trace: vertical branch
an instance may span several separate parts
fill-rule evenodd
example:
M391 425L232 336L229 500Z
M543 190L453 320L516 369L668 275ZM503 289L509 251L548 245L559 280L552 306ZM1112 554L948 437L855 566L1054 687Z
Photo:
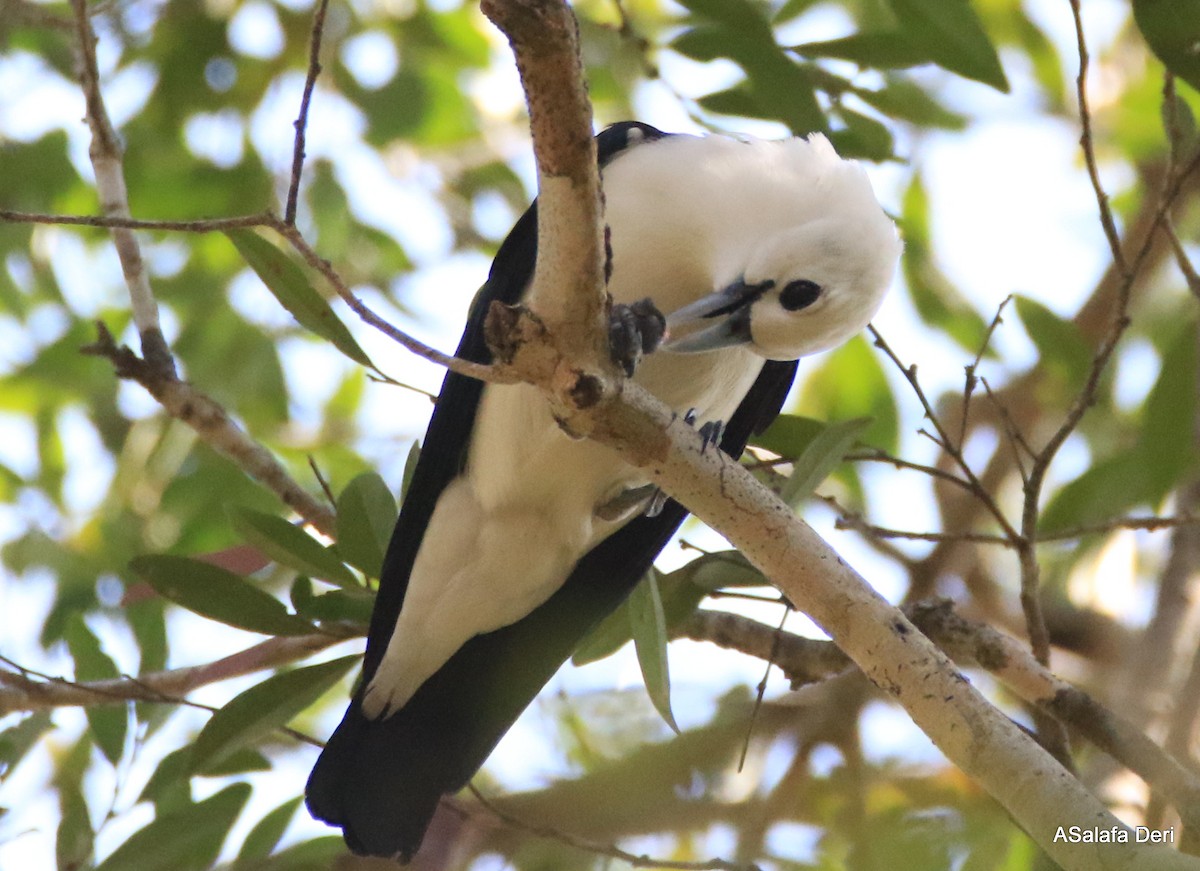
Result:
M509 39L527 98L539 181L538 261L528 299L568 358L580 357L591 362L607 361L603 280L602 206L592 127L592 112L584 86L578 43L578 26L570 7L562 0L482 0L482 10Z
M1068 410L1064 421L1034 458L1023 487L1024 499L1021 521L1021 540L1019 549L1021 576L1021 601L1034 654L1043 666L1049 663L1050 641L1040 600L1040 568L1037 559L1039 504L1045 479L1053 459L1094 401L1102 374L1129 322L1127 313L1134 273L1126 261L1109 203L1098 172L1087 93L1087 80L1090 58L1081 17L1080 0L1070 0L1077 41L1079 72L1076 80L1079 115L1081 128L1080 142L1097 203L1101 223L1116 267L1120 275L1115 312L1110 327L1093 356L1092 365L1085 385Z
M335 534L333 513L296 483L269 451L243 431L221 405L178 378L174 360L161 330L159 314L136 236L130 226L110 226L130 294L134 323L139 332L142 354L140 359L127 349L119 347L101 323L98 341L84 351L109 358L120 377L135 379L148 390L171 416L189 425L205 442L234 461L247 474L277 494L288 505L325 534ZM89 151L102 210L108 218L131 221L121 145L106 108L101 90L95 48L97 40L87 9L87 0L71 0L80 52L80 80L86 103L86 120L92 135Z
M305 156L306 133L309 111L316 80L321 70L319 58L328 0L320 0L314 12L310 42L309 64L299 112L296 120L293 124L295 132L291 175L284 213L284 223L289 226L295 224L299 190Z
M1088 173L1096 196L1102 227L1118 270L1128 282L1130 271L1125 259L1108 198L1100 180L1094 145L1090 110L1087 97L1087 82L1090 60L1081 15L1081 0L1070 0L1075 29L1079 62L1079 70L1076 80L1076 90L1081 127L1080 144L1083 151Z
M101 93L95 47L97 40L88 12L86 0L71 0L78 39L81 84L86 104L86 121L92 134L89 155L95 174L101 209L106 216L127 219L131 217L124 174L123 151L117 134L111 122ZM134 323L139 333L144 359L157 369L173 375L175 366L161 329L157 304L151 289L138 242L131 229L114 227L112 234L130 296Z

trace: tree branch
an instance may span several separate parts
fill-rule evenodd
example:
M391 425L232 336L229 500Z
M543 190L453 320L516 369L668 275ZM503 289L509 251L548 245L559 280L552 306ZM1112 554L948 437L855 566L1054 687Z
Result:
M1200 780L1167 751L1152 742L1137 726L1108 709L1086 693L1058 678L1041 665L1019 640L980 622L966 620L955 613L950 599L918 602L903 609L916 626L963 667L979 666L993 675L1016 695L1084 735L1093 744L1167 796L1192 826L1200 812ZM706 641L775 663L793 682L793 688L822 680L845 670L852 662L831 643L779 633L774 627L740 615L700 610L683 626L682 636L701 641Z
M700 435L636 384L626 381L618 391L601 391L580 403L579 383L585 375L574 354L580 354L586 367L609 372L598 317L579 321L592 335L569 347L573 358L547 368L547 348L567 346L533 330L512 340L514 370L545 391L558 415L572 431L607 444L733 543L764 574L823 628L876 684L895 697L948 757L998 799L1047 852L1068 868L1125 868L1134 860L1172 868L1192 863L1170 850L1054 843L1052 822L1068 815L1082 825L1121 825L1093 795L963 680L949 660L902 615L881 597L781 501L737 463L718 451L702 451ZM552 124L554 141L570 144L590 135L589 112L577 109L581 87L561 88L561 49L574 43L566 5L550 0L488 1L484 10L509 36L530 102L532 125L544 137L537 151L541 195L578 198L575 205L541 215L544 226L573 214L583 219L567 236L541 236L534 285L580 299L565 301L558 309L596 311L588 295L602 284L600 227L594 222L596 182L574 185L562 182L541 125ZM548 274L546 264L572 264L573 282ZM546 39L559 53L532 37L542 18L551 19ZM558 80L545 91L531 92L550 69ZM553 334L558 321L547 319L548 333ZM588 172L594 179L596 167L588 160Z
M319 56L328 4L328 0L320 0L314 12L310 40L310 54L307 74L298 115L293 125L295 129L291 177L286 200L284 215L284 222L288 225L295 225L299 192L305 155L305 144L309 110L316 80L321 70Z
M336 514L331 508L297 483L273 454L239 427L222 405L188 383L176 377L173 370L166 372L142 359L127 347L118 345L103 322L97 322L98 337L96 342L82 349L83 353L104 357L111 362L118 377L135 381L150 393L170 416L190 426L206 444L229 458L249 476L273 492L287 505L324 534L336 537Z
M140 676L85 682L75 682L60 678L36 679L28 671L10 662L10 670L0 670L0 715L18 711L36 711L64 707L91 706L136 701L177 703L181 697L202 686L299 661L353 636L333 634L314 634L271 638L239 652L207 664L152 673Z
M615 371L607 354L603 269L605 254L602 233L602 204L592 126L592 109L585 90L578 41L578 26L570 7L560 0L483 0L480 7L510 41L528 102L532 138L538 170L538 247L536 271L526 299L541 319L568 360L580 357L603 372Z
M107 216L129 219L130 211L124 173L123 155L119 139L108 115L101 91L95 49L97 38L91 24L86 0L71 0L77 31L81 82L86 104L86 121L92 133L89 155L94 171L101 209ZM143 357L147 363L164 374L175 375L175 364L160 327L157 304L152 292L138 241L130 229L116 227L112 234L130 295L134 323L139 332Z

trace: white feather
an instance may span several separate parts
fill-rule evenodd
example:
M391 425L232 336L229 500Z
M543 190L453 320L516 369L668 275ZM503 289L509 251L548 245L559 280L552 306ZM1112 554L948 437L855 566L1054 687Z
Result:
M891 278L900 249L893 225L879 207L862 168L839 158L823 136L772 142L678 136L635 147L617 157L605 170L606 217L612 231L613 271L609 289L615 301L630 303L648 296L667 314L743 278L756 281L810 278L824 288L818 302L802 312L784 311L776 293L762 296L751 311L752 344L695 354L654 353L642 362L635 379L680 414L694 408L698 423L729 419L756 378L765 358L791 359L836 345L862 329L876 310ZM583 554L622 524L598 519L596 509L626 490L647 484L644 476L601 445L565 436L534 387L486 386L470 445L466 470L444 492L432 516L410 577L406 598L388 648L364 698L363 709L370 718L396 710L468 639L518 621L554 593Z

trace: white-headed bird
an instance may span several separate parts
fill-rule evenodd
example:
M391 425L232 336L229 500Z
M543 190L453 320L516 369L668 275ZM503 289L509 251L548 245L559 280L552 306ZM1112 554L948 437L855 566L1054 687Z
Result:
M464 787L509 727L593 626L624 600L685 517L686 508L658 496L643 473L600 444L571 438L560 429L538 389L528 385L490 385L450 373L445 379L383 567L359 690L315 766L306 791L312 815L340 827L355 852L407 860L417 851L440 797ZM834 347L860 331L878 309L902 249L893 224L878 204L863 168L839 157L824 136L773 141L672 135L628 121L598 135L611 253L608 289L613 301L612 348L635 380L737 457L751 434L774 420L793 380L796 358ZM482 323L492 301L516 305L530 282L536 258L536 202L503 242L473 309L457 353L467 360L490 362Z

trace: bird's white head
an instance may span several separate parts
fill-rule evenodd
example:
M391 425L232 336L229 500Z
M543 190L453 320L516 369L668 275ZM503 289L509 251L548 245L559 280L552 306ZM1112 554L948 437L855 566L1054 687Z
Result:
M802 203L795 209L780 210L787 217L782 223L743 241L722 269L736 273L713 293L667 315L668 337L664 350L693 354L742 344L767 359L789 360L835 347L863 329L878 309L891 282L902 247L894 225L877 202L865 173L856 163L840 159L822 136L785 143L757 143L782 149L771 154L770 161L784 165L778 183L794 182L796 189L787 193ZM789 160L796 165L789 178Z

